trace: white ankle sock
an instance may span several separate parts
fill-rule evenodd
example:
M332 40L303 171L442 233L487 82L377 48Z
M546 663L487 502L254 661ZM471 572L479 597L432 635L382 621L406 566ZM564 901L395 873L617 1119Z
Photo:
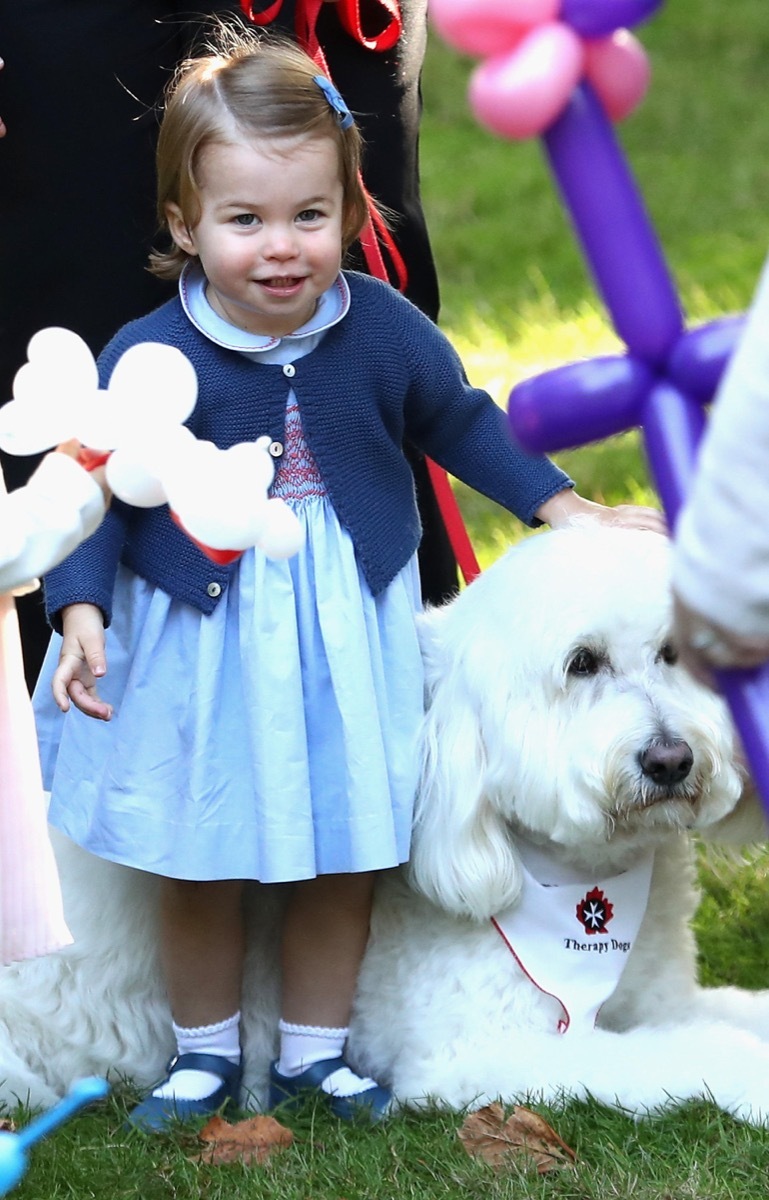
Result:
M240 1062L239 1028L240 1012L236 1012L232 1017L210 1026L187 1028L172 1024L177 1043L178 1056L189 1053L203 1053L222 1057L233 1063ZM221 1086L222 1081L220 1077L211 1072L183 1069L174 1073L167 1082L152 1091L154 1097L190 1100L204 1099Z
M280 1056L277 1070L285 1077L295 1077L313 1064L341 1056L349 1032L347 1028L318 1027L290 1024L280 1019L279 1025L280 1037ZM325 1079L321 1085L322 1090L329 1094L344 1096L354 1095L376 1085L374 1080L356 1075L349 1067L343 1066Z

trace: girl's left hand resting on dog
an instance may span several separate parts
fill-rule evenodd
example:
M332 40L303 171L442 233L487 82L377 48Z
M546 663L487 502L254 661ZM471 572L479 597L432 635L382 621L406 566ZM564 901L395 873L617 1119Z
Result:
M634 529L643 529L666 535L668 530L664 514L659 510L650 507L624 504L611 507L587 500L582 497L572 489L567 489L556 494L542 504L535 514L537 518L552 528L561 528L570 524L575 520L589 518L602 524Z

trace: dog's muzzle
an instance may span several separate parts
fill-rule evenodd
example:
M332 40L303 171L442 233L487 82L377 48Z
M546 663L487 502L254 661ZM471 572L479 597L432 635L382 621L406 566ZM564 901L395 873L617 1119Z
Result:
M643 775L652 783L661 788L672 788L683 782L689 775L693 767L694 757L690 746L683 740L655 739L649 743L643 751L638 754L638 761Z

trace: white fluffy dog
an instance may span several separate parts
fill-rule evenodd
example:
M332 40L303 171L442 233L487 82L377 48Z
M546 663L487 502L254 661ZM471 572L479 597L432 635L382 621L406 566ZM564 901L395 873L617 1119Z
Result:
M499 1097L588 1095L639 1113L685 1098L707 1095L742 1119L769 1124L769 994L699 988L689 921L696 904L690 830L738 842L766 836L760 809L743 792L726 710L679 668L668 640L667 543L655 534L589 527L531 538L499 561L449 606L425 615L423 626L429 701L423 735L424 765L410 878L392 871L379 889L350 1041L350 1056L359 1068L392 1085L401 1103L464 1106ZM76 941L66 952L0 971L0 1099L48 1105L80 1074L110 1072L146 1085L160 1076L171 1049L169 1017L155 955L155 887L152 877L94 859L56 836L67 916ZM253 886L250 897L251 938L243 1007L246 1092L256 1104L264 1096L267 1065L274 1052L278 1005L276 943L283 889Z
M643 1112L677 1099L707 1095L743 1119L769 1122L769 994L698 988L690 919L697 904L690 830L739 842L766 837L763 816L743 791L724 705L693 682L678 664L669 638L668 545L659 535L593 527L532 538L493 566L452 604L428 616L423 629L429 704L423 732L424 764L411 867L412 882L429 899L419 899L397 878L382 888L359 992L354 1045L364 1067L391 1078L399 1098L413 1103L428 1095L452 1107L530 1093L552 1100L566 1092Z

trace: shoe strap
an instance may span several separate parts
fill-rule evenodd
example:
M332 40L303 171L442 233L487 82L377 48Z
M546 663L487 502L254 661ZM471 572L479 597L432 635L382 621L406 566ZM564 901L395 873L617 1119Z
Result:
M335 1072L341 1069L348 1068L349 1065L341 1055L331 1059L321 1060L310 1065L298 1075L287 1077L290 1081L302 1088L319 1088L325 1080Z
M232 1062L223 1056L204 1053L190 1052L180 1055L174 1056L170 1061L167 1068L169 1076L180 1070L204 1071L216 1075L226 1082L231 1085L240 1081L241 1073L241 1064Z

